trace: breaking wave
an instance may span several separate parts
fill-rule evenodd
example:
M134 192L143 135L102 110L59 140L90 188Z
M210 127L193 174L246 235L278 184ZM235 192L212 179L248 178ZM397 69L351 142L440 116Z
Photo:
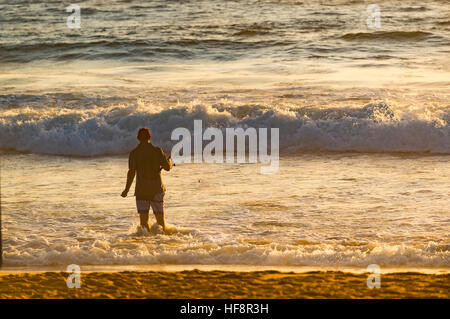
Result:
M436 111L424 111L420 113L412 111L395 111L387 104L383 102L372 103L356 108L277 107L261 105L234 105L218 104L208 105L198 102L166 108L114 100L104 100L100 103L94 99L90 101L84 100L85 106L81 108L72 105L68 102L64 107L49 106L49 102L42 97L34 99L35 103L30 102L30 96L21 97L26 101L26 106L17 103L9 96L0 99L0 123L0 148L19 151L46 154L76 156L97 156L127 153L136 145L135 134L140 127L147 127L151 129L154 143L168 149L176 142L171 140L171 132L177 127L185 127L193 131L193 120L202 120L203 128L214 127L221 129L225 136L226 127L280 128L280 152L285 154L309 151L402 152L450 154L450 113L447 108Z
M350 266L364 267L374 263L382 266L395 267L449 267L449 249L448 245L431 242L421 247L416 247L400 244L373 243L368 245L358 246L339 244L330 244L296 245L275 243L262 245L257 245L245 243L232 243L220 245L197 241L191 235L180 234L178 240L190 241L189 245L182 245L178 248L163 244L153 245L155 238L145 242L145 237L135 241L122 237L114 239L94 239L90 241L66 243L52 243L44 237L31 235L20 238L13 236L5 242L4 262L5 266L27 266L66 265L72 263L84 265L143 265L166 264L197 264L214 265L235 264L267 266ZM160 239L164 235L153 235Z

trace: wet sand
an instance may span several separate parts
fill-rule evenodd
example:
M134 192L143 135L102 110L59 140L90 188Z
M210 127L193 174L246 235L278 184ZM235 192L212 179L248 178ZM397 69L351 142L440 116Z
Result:
M369 289L366 285L368 274L347 273L338 271L321 271L301 273L269 271L236 272L226 271L194 271L168 272L151 271L147 272L126 271L122 272L95 272L81 274L81 288L68 288L66 284L67 273L61 272L26 273L5 273L0 275L0 298L6 299L13 298L184 298L188 299L201 298L310 298L450 298L450 274L398 273L381 274L381 285L380 289Z

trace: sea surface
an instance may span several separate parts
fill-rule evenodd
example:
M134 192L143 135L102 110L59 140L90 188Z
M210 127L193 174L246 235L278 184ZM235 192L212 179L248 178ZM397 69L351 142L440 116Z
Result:
M372 1L329 0L325 1L231 1L209 0L187 1L77 1L81 9L81 28L68 28L65 2L0 0L0 155L4 264L9 267L84 265L230 265L330 267L365 267L374 263L386 268L450 269L450 3L446 1L375 1L380 9L380 28L367 26L368 6ZM153 142L169 153L175 142L171 140L171 132L180 126L193 131L194 120L202 120L203 127L228 128L279 128L280 163L277 174L260 174L261 164L215 163L181 163L162 175L167 186L166 215L170 233L164 234L154 225L150 234L140 231L133 197L120 198L125 184L128 152L136 146L136 131L141 127L150 127Z

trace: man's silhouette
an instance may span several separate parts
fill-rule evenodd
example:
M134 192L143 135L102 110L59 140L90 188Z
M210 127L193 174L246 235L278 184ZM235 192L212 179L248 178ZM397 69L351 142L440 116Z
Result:
M126 197L133 182L135 176L137 174L135 192L137 209L140 216L140 223L142 227L150 231L148 223L150 206L151 206L158 224L165 230L164 209L164 195L166 190L161 178L161 169L168 171L172 168L172 163L170 157L167 159L162 149L150 143L151 135L149 130L145 128L141 128L138 133L137 138L140 143L129 155L129 168L125 190L121 194L122 197Z

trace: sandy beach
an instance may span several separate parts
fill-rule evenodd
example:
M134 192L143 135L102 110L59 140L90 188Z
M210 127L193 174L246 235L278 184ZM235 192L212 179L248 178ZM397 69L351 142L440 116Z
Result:
M112 272L108 273L94 272L81 275L81 289L68 289L66 283L67 273L61 272L27 273L4 274L0 276L0 299L21 298L98 298L102 299L115 298L172 298L176 299L217 298L270 298L413 298L450 298L450 274L397 273L383 274L380 289L368 289L366 283L368 274L358 274L335 271L322 271L302 273L270 271L238 272L220 271L205 271L193 270L178 272Z

